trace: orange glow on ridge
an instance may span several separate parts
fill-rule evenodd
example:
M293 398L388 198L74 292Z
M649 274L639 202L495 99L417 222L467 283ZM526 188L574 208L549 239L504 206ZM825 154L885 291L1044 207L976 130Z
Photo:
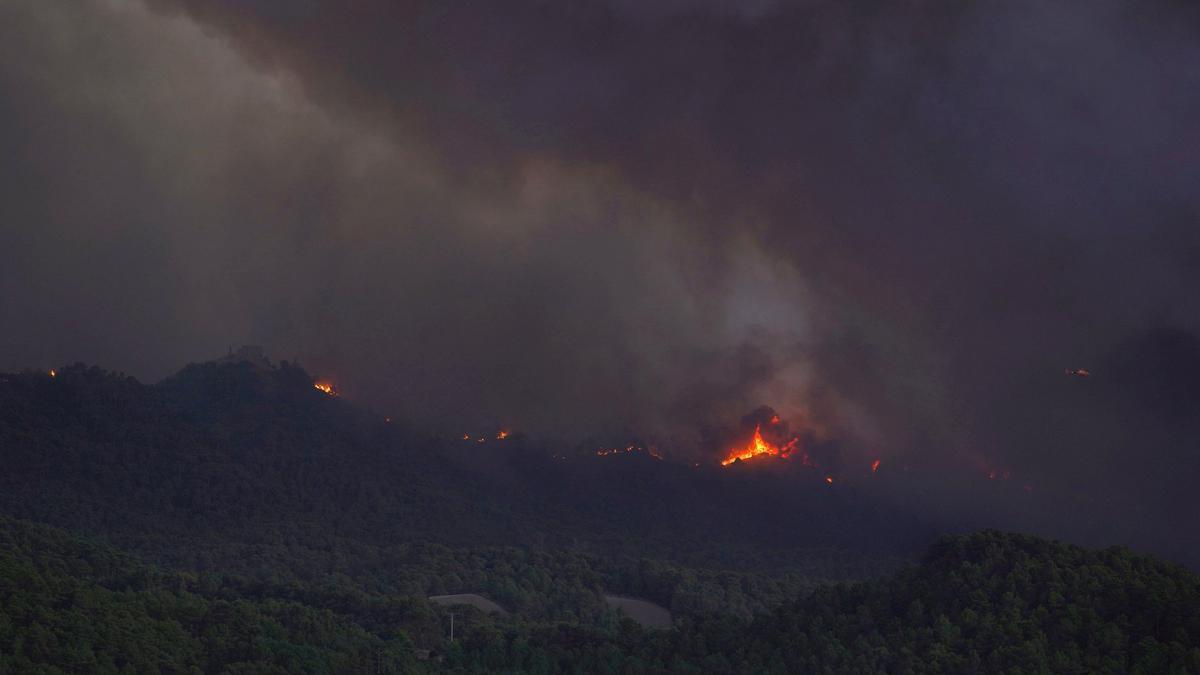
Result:
M657 460L663 460L662 456L655 447L645 447L638 445L630 445L625 447L601 448L595 451L596 456L601 457L642 452Z
M791 454L798 444L800 439L796 438L784 445L782 449L764 439L761 432L761 425L757 425L752 439L745 447L732 449L726 458L720 462L722 466L727 466L738 460L747 460L762 455L773 455L785 457ZM808 465L808 457L804 455L805 464Z

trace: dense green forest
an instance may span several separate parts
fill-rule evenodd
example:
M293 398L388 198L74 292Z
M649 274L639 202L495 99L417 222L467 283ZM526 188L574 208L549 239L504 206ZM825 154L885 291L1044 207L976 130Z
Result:
M457 608L459 640L447 642L446 610L418 598L364 592L336 579L320 587L262 583L234 576L161 571L105 545L73 539L59 530L4 518L0 520L0 672L415 672L425 670L547 672L692 672L1017 673L1187 673L1200 671L1200 578L1187 571L1120 548L1092 551L1026 536L988 532L944 539L916 566L881 580L820 587L752 619L702 612L682 617L672 631L647 630L610 614L602 621L538 620L533 613L490 618L472 609ZM526 559L515 576L552 575L553 562Z
M565 462L561 452L520 436L482 446L423 433L313 388L311 376L298 366L198 363L154 386L85 365L0 377L0 673L51 672L888 672L1200 672L1200 585L1192 572L1122 549L1093 551L1026 536L986 532L934 541L931 527L873 502L870 496L799 477L701 470L636 453L603 460L586 451ZM672 611L672 630L646 629L608 609L606 593L646 599ZM428 601L429 595L481 593L508 610L501 616L456 606L456 641L448 641L449 609Z

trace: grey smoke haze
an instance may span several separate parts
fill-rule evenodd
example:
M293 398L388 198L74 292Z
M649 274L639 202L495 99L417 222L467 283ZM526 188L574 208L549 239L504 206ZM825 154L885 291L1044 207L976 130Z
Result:
M703 426L730 426L761 403L808 423L852 453L938 466L999 467L1122 515L1112 527L1153 541L1196 528L1196 390L1175 367L1200 352L1190 339L1200 327L1200 9L1174 1L874 3L670 1L459 3L189 0L0 0L0 367L15 368L84 360L153 380L235 343L252 342L335 378L346 393L426 425L504 424L538 433L573 436L615 430L674 439L681 453L694 452ZM1092 367L1088 382L1064 377L1066 367ZM1185 413L1164 415L1164 400L1183 401Z

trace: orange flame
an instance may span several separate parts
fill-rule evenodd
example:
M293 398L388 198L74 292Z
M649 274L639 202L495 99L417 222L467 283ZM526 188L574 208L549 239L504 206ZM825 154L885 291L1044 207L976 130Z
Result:
M314 388L330 396L337 396L338 393L334 384L324 381L314 382Z
M496 435L497 440L504 440L510 436L510 431L506 430L499 430Z
M872 473L876 473L881 463L881 459L874 459L871 464L871 469Z
M56 370L52 369L48 373L51 378L56 378L57 374Z
M834 482L834 478L831 476L826 475L828 476L825 477L825 482L828 484L832 485Z
M745 447L732 449L726 458L720 462L722 466L727 466L738 460L747 460L762 455L773 455L786 457L795 449L799 441L798 437L788 442L782 449L764 439L761 432L761 425L757 425L752 439ZM804 455L805 464L808 465L808 457Z

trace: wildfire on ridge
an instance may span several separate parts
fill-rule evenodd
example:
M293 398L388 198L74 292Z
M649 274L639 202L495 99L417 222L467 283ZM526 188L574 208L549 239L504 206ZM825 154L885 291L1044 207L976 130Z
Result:
M505 440L510 438L512 434L512 431L508 429L500 429L493 434L495 435L481 435L477 437L473 437L470 433L462 433L461 440L470 442L471 441L481 444L486 443L490 438L494 438L496 440Z
M621 454L628 454L632 453L643 452L653 458L661 461L663 457L654 446L645 447L638 445L629 445L625 447L601 448L595 451L596 456L603 457Z
M762 434L761 424L757 424L751 441L745 446L732 448L726 458L721 461L721 466L727 466L739 460L746 460L763 455L771 455L783 457L789 457L799 445L799 437L793 438L781 447L771 443L765 439ZM770 423L777 424L778 416L773 416ZM810 464L807 455L803 455L806 466Z
M334 384L326 381L318 381L313 384L314 388L330 396L338 396L338 392Z
M838 472L836 459L820 461L809 452L819 453L822 447L812 434L805 431L797 435L781 417L768 407L763 406L743 418L741 428L745 434L753 425L753 433L745 442L739 441L726 454L719 464L724 467L766 456L771 456L789 460L809 469L820 470L815 476L830 486L845 479L854 480ZM869 475L878 473L882 463L882 458L867 456L864 467L869 467Z

